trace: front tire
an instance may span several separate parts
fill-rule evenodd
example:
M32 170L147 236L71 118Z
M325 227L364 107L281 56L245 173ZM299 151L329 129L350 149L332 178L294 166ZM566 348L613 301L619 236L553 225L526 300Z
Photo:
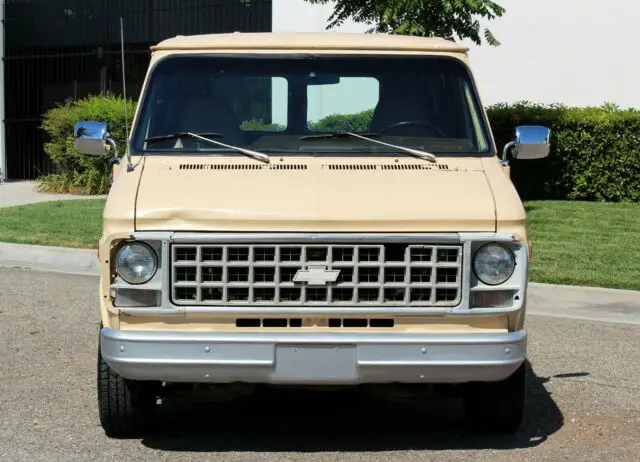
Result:
M523 420L526 396L527 369L525 361L508 379L496 382L478 382L466 384L464 391L464 401L465 415L468 425L472 430L493 433L513 433L518 430Z
M99 349L98 353L97 376L99 414L100 422L106 435L113 438L133 438L143 436L153 418L155 413L157 394L157 385L153 382L148 382L129 380L122 377L115 373L104 360Z

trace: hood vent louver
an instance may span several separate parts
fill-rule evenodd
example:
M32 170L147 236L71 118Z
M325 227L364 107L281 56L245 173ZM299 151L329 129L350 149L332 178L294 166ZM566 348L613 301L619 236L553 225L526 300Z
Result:
M423 164L323 164L322 168L330 170L351 171L366 171L389 170L410 170L414 171L421 170L450 170L448 164L429 164L425 163ZM299 171L308 169L307 164L230 164L213 164L185 163L179 165L179 170L280 170Z
M423 164L324 164L323 167L332 170L450 170L447 164L428 164Z
M179 170L307 170L307 165L301 164L282 164L276 165L268 164L270 165L250 164L179 164Z
M277 170L307 170L307 165L301 164L282 164L278 165L273 165L265 166L266 169Z

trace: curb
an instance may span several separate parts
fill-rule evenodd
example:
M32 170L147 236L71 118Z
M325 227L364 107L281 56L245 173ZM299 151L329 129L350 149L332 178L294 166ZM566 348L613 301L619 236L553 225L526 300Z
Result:
M527 286L532 287L554 289L563 289L568 290L607 293L623 295L638 295L640 298L640 291L631 290L627 289L617 289L601 287L589 286L578 286L555 284L543 283L529 282Z
M0 242L0 267L19 268L89 276L100 276L100 266L96 250L16 244ZM528 286L542 288L597 292L624 295L640 295L640 291L594 287L588 287L529 282Z
M0 242L0 267L30 269L79 275L94 276L100 276L100 264L95 250L28 245L5 243Z

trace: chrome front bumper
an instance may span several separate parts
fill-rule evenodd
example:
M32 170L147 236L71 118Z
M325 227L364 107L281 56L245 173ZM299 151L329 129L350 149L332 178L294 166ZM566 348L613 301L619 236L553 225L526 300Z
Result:
M472 381L497 381L507 378L524 362L526 355L527 334L524 330L508 333L434 334L425 335L394 333L377 334L357 333L277 333L260 332L228 333L158 332L122 331L103 328L100 335L102 356L114 371L128 379L174 382L226 383L237 382L310 385L319 384L330 385L376 383L461 383Z

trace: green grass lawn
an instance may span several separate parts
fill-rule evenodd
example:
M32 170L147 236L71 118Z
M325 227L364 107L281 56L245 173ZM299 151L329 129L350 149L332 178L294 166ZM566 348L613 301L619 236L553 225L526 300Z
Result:
M530 270L530 280L536 282L632 289L640 290L640 203L617 204L611 203L569 202L539 201L525 203L529 219L529 231L533 246L533 259Z
M559 284L582 285L634 289L640 290L640 204L621 204L541 201L525 203L529 219L530 236L533 242L533 259L530 270L530 281ZM87 248L94 248L100 236L104 199L53 202L0 209L0 241L19 243Z
M57 201L5 208L0 208L0 241L5 242L51 246L58 246L95 249L102 230L102 213L106 199L84 199L81 200Z

